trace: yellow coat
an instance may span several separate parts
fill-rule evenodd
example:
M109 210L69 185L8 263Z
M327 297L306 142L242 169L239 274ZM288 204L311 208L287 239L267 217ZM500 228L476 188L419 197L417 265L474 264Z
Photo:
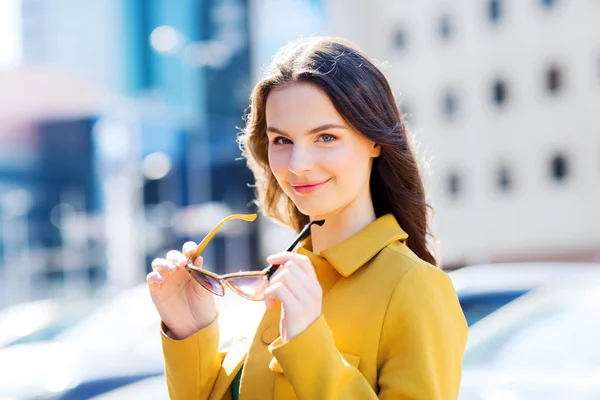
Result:
M284 345L279 337L280 307L275 306L265 312L254 336L242 336L224 353L218 353L219 334L217 321L185 340L174 340L162 333L167 383L171 399L231 399L231 382L243 364L240 392L240 400L296 399L375 399L446 400L457 399L462 369L462 359L467 336L467 325L451 281L443 271L419 259L403 242L409 236L401 229L393 215L389 214L378 219L350 238L318 255L311 252L310 239L297 250L311 259L323 289L322 315L306 330Z

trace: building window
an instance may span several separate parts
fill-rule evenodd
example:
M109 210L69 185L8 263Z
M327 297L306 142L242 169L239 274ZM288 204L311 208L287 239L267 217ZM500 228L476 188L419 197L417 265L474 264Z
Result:
M550 164L550 169L551 177L554 181L559 182L565 181L569 174L569 167L567 158L561 154L555 154L552 158Z
M443 39L449 39L452 35L453 31L453 27L449 16L445 15L440 18L438 29L438 32L439 36Z
M489 0L488 5L488 17L493 24L498 23L502 16L502 13L501 0Z
M499 106L503 106L506 103L508 95L507 91L508 91L506 82L501 79L497 79L494 83L492 87L492 98L494 103Z
M557 0L540 0L542 5L543 6L549 9L555 6L557 2Z
M452 172L448 177L447 184L447 188L448 192L451 197L457 197L460 193L462 190L462 184L460 176L455 172Z
M564 84L564 79L562 71L557 66L552 66L547 70L546 75L546 88L550 93L555 94L559 92L562 88Z
M446 90L443 96L442 102L443 112L446 117L452 120L456 115L458 111L458 99L456 93L452 90Z
M509 169L505 166L501 166L498 171L497 178L497 184L499 189L504 192L508 192L512 187L512 178Z
M395 49L400 50L404 50L406 46L406 35L403 29L397 29L394 35L393 42Z

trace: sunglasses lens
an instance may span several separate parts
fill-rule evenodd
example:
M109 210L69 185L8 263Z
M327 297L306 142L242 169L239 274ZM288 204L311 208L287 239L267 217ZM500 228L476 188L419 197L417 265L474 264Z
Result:
M194 270L189 270L194 279L201 285L206 289L215 294L220 296L224 295L223 287L219 281L214 278L210 276Z
M240 277L233 277L226 279L229 285L236 293L245 298L250 300L259 301L264 299L264 293L269 284L269 282L265 276L242 276Z

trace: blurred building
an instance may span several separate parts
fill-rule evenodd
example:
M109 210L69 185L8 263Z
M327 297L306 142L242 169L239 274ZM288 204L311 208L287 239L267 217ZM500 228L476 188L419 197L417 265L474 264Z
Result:
M216 223L214 219L229 213L253 212L252 176L241 159L236 138L248 100L251 83L251 62L248 0L89 0L22 0L22 65L13 71L0 73L0 82L5 82L0 98L0 187L2 191L2 230L0 252L4 256L0 273L4 282L26 282L5 295L11 302L33 298L31 290L35 285L37 298L53 293L54 282L67 289L83 279L85 284L129 285L141 281L150 267L150 259L180 245L186 240L198 241ZM260 223L238 229L234 227L217 236L204 255L208 266L218 271L260 268L258 237ZM176 226L184 216L196 217L197 225ZM30 268L5 267L37 260ZM197 219L208 211L220 210L209 218Z
M246 213L256 211L249 203L253 195L249 185L253 180L243 160L236 160L241 155L236 140L244 111L248 104L251 68L249 28L249 12L247 0L187 0L175 1L157 0L124 2L124 12L126 47L126 82L130 82L127 93L140 97L143 111L141 141L142 157L167 152L173 169L161 179L146 180L144 186L145 203L149 205L169 202L177 208L203 203L222 203L232 213ZM217 236L204 255L206 264L223 273L228 265L236 265L235 269L251 268L258 265L258 225L254 224L249 231L243 230L239 235ZM170 242L148 253L148 261L167 248L177 248L187 239L197 241L213 227L207 222L195 229L181 229L175 226ZM238 244L249 257L233 261L231 257L235 252L225 250L231 242ZM178 237L177 232L188 235Z
M519 260L600 260L600 212L596 206L600 200L599 137L600 114L596 110L600 100L600 3L592 1L534 0L488 0L475 2L363 0L327 0L331 33L351 39L382 64L416 137L427 175L427 188L435 213L433 229L441 244L443 263L449 268L479 262Z
M94 118L92 114L99 97L98 91L81 80L49 67L25 67L0 72L0 107L2 114L0 121L0 219L1 232L0 251L2 257L0 264L1 289L0 304L36 297L44 297L55 292L57 282L74 281L91 285L98 275L102 261L95 253L97 243L84 229L73 235L73 223L81 214L94 215L99 209L99 188L93 166L95 158L92 142L91 128ZM44 281L43 288L35 285ZM62 93L58 100L56 92Z

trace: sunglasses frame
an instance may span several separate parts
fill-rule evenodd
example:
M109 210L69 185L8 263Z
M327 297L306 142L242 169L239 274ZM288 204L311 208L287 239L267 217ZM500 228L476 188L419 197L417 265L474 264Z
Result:
M246 299L256 301L260 301L264 299L264 294L259 298L252 298L235 288L228 280L232 278L242 278L263 277L267 282L281 265L270 265L259 271L244 271L220 275L210 271L194 266L195 261L222 226L227 222L234 219L249 221L255 221L257 214L233 214L221 220L203 239L198 245L195 253L190 256L185 267L188 272L200 285L212 293L219 296L225 296L227 286L237 294ZM322 226L326 220L317 220L315 221L310 221L301 231L285 251L293 251L296 246L310 233L310 226L315 225ZM195 277L194 273L206 276L216 281L221 285L222 291L220 292L210 289L203 284Z

